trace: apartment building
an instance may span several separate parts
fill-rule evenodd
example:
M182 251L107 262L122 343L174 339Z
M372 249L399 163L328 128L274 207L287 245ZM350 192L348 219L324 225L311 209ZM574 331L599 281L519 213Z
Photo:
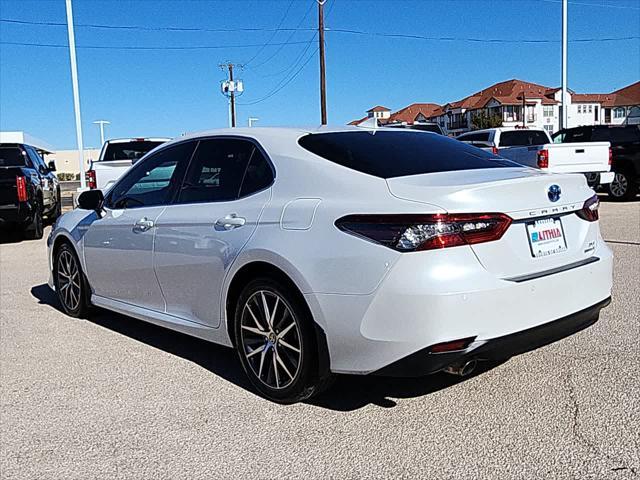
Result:
M369 110L366 117L350 122L355 125L370 118L377 118L379 123L384 124L437 122L446 134L453 136L475 129L488 126L517 126L546 129L550 134L560 129L561 105L561 89L549 87L516 79L512 79L492 85L462 99L442 105L430 103L415 103L393 113L387 107L375 107ZM598 124L621 124L625 122L632 109L640 107L640 81L607 94L580 94L568 89L568 127ZM376 109L385 108L383 113Z

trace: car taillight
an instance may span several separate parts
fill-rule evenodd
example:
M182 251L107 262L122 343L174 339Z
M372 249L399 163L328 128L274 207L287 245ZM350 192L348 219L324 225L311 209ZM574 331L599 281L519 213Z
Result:
M17 176L16 178L17 198L19 202L26 202L28 199L26 183L26 181L25 177L21 176Z
M549 164L549 154L548 150L544 149L539 151L538 150L537 158L537 162L538 168L548 168Z
M97 189L96 174L94 170L88 170L85 175L86 180L88 188L91 189Z
M499 149L495 146L493 146L492 149L492 153L495 155L499 155Z
M336 226L341 230L380 244L401 252L419 251L474 244L498 240L502 237L512 222L512 218L500 213L490 213L488 214L436 214L414 215L410 214L386 215L351 215L343 217L335 222Z
M612 148L610 147L609 149L608 164L610 167L612 164Z
M577 216L585 220L591 222L597 221L599 219L599 215L598 211L600 202L596 194L591 197L587 200L586 200L581 210L576 211Z

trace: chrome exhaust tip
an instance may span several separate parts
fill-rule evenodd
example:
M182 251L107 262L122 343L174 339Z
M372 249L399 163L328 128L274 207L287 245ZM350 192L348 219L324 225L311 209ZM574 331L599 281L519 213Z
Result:
M462 363L453 364L449 366L444 369L445 372L454 375L464 377L470 375L475 369L477 365L477 360L473 359Z

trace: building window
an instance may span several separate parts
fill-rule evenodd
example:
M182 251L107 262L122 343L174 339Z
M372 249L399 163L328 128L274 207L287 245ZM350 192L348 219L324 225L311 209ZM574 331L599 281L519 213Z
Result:
M594 106L590 105L588 107L588 112L591 113L592 113L593 109L593 107Z
M597 123L598 121L599 113L599 109L597 105L594 108L594 119Z
M543 127L548 133L550 135L552 134L554 129L552 125L545 124Z
M553 106L543 106L543 116L546 117L553 117L554 113L553 110Z
M614 118L618 119L626 117L625 116L625 108L620 108L620 107L614 109Z

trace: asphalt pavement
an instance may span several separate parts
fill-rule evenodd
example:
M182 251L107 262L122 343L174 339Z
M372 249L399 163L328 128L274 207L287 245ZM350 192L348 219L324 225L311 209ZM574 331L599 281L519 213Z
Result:
M319 478L610 479L640 479L640 202L621 204L603 202L601 210L603 234L615 254L613 303L602 312L599 323L567 339L480 371L464 380L443 373L420 379L396 379L342 376L329 392L307 403L281 407L254 394L233 351L113 313L100 311L88 322L63 315L52 291L47 286L46 241L20 241L12 237L0 246L0 478L5 479L233 479Z

